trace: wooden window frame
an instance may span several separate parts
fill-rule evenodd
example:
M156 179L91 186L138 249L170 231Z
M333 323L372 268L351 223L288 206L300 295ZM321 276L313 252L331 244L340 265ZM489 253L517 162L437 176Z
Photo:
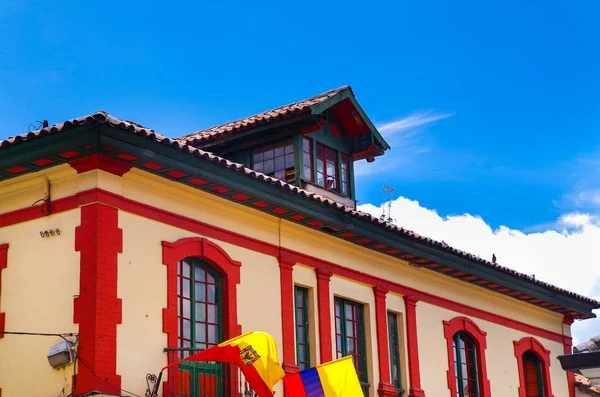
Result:
M398 313L387 311L388 336L389 344L389 354L390 368L391 382L398 393L403 392L402 385L400 350L400 333L399 328ZM396 365L396 370L394 370L394 365Z
M477 356L477 347L475 343L466 333L459 331L453 336L453 348L455 368L455 382L458 386L458 397L464 397L467 395L470 397L480 397L480 386ZM465 345L465 362L462 361L461 346L461 342ZM469 380L468 387L468 393L464 395L465 385L464 383L465 377ZM463 365L467 366L467 374L463 374Z
M351 191L350 168L350 157L347 153L339 152L340 159L339 166L340 167L339 171L340 175L339 180L339 191L343 196L350 197L352 196ZM345 194L343 191L343 180L344 176L346 179L346 185L347 185ZM346 167L344 170L344 163Z
M487 375L487 369L485 357L485 351L487 347L486 340L487 333L483 331L471 320L465 317L456 317L449 321L443 321L444 335L447 345L448 368L447 373L447 384L451 397L463 396L458 393L456 385L456 373L454 365L454 338L456 334L461 332L466 335L474 342L479 391L479 397L491 397L490 384Z
M313 139L302 135L302 144L301 148L302 156L302 163L303 167L302 170L303 174L303 178L311 183L315 181L315 176L314 157ZM304 155L305 153L309 155L310 162L311 163L307 165L304 161ZM304 146L307 141L309 150L310 151L306 152ZM308 176L306 173L306 166L311 170Z
M334 304L335 325L336 341L336 360L351 354L363 392L368 396L370 386L368 376L368 370L365 325L365 305L361 303L340 297L334 297ZM352 308L352 318L348 320L345 309L346 304ZM348 353L348 339L353 340L354 349L354 353ZM348 336L348 330L346 326L349 320L353 326L353 336ZM362 357L362 366L359 361L358 357ZM360 349L362 349L363 355L360 354ZM338 307L340 308L338 316Z
M527 351L531 351L539 360L541 367L541 376L539 379L543 385L544 397L553 397L551 384L550 367L550 351L544 348L544 346L536 339L532 337L525 337L518 341L514 341L514 352L517 362L520 385L518 391L520 397L526 397L526 388L524 376L523 360L523 356Z
M308 300L309 298L308 289L300 286L294 286L294 308L296 325L295 323L296 341L296 363L300 370L308 369L311 365L310 348L309 312ZM300 307L298 303L298 295L302 293L302 301L304 302L304 306ZM300 362L300 350L304 348L304 354L305 360ZM304 337L304 343L301 343L299 337L301 333ZM303 313L300 319L299 308Z
M277 172L283 171L285 179L279 179L285 182L291 183L295 182L297 171L295 156L296 148L294 143L294 139L286 139L286 140L254 148L251 151L251 157L252 169L270 176L277 178ZM283 148L283 156L276 156L273 152L273 172L265 172L264 165L265 160L264 155L265 151L278 149ZM283 158L284 165L284 169L276 169L275 162L277 158ZM287 168L286 161L287 155L292 155L292 166ZM263 159L257 162L254 157L259 154L263 155ZM285 150L288 146L292 146L292 152L287 154ZM293 169L293 178L288 178L288 171ZM256 170L256 165L260 163L264 164L260 170ZM255 152L260 151L260 153Z

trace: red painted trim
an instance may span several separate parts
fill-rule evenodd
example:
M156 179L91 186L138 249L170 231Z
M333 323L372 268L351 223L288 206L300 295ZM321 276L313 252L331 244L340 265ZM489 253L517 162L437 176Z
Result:
M575 374L569 371L565 371L566 373L568 385L569 397L575 397ZM563 338L563 344L564 354L568 355L573 353L572 344L573 346L573 341L571 337L564 335ZM564 316L563 320L563 324L569 326L569 327L573 324L574 320L573 318L568 316Z
M563 335L558 333L528 324L438 296L431 294L385 279L380 278L321 259L274 245L211 225L177 214L128 199L110 192L99 189L92 189L69 197L53 201L54 214L70 210L89 203L99 201L128 212L189 231L275 257L282 255L290 259L314 268L319 268L330 271L337 275L369 285L378 285L400 295L410 295L424 302L471 317L477 318L539 337L558 342L563 342ZM4 214L0 214L0 227L6 226L39 218L45 215L41 211L41 206L27 208Z
M237 314L237 286L240 282L241 262L233 260L220 246L204 238L193 237L180 239L174 243L163 241L162 248L163 264L167 266L167 306L163 311L163 330L167 335L167 341L168 347L178 347L177 300L177 265L179 261L188 257L196 257L208 262L223 278L223 317L224 321L223 328L223 339L230 339L241 334L242 328L238 323ZM171 385L176 385L175 377L177 371L168 371L168 378L163 384L163 396L171 396Z
M115 175L122 176L134 166L100 154L95 154L93 155L69 161L70 166L80 173L86 172L91 170L98 169L111 173Z
M389 351L388 338L386 296L389 290L374 285L373 290L375 299L375 303L377 348L379 368L379 383L377 391L380 397L396 397L398 393L396 392L394 387L390 381Z
M118 209L101 204L92 204L81 208L81 224L75 229L75 250L80 253L80 286L79 295L74 300L74 322L79 324L79 345L78 356L87 366L78 366L77 381L77 393L97 391L109 394L120 394L121 377L116 373L117 345L117 324L121 324L122 312L122 302L117 296L118 254L122 252L122 231L118 226Z
M527 351L531 351L540 359L542 366L542 371L544 391L544 395L548 397L553 397L551 383L551 377L549 368L550 366L550 351L544 348L542 344L534 338L530 337L526 337L518 341L514 341L514 353L517 360L520 385L518 391L520 397L526 397L526 390L525 386L522 356Z
M333 273L324 269L317 268L315 270L317 278L317 296L318 306L319 328L320 352L320 363L324 363L332 361L332 341L331 337L332 333L331 320L330 282L331 277Z
M406 332L409 374L409 397L425 397L425 393L421 388L419 355L417 323L416 314L416 306L419 299L415 297L407 295L404 296L405 308Z
M294 338L295 332L295 326L294 315L295 311L294 302L293 267L297 263L285 258L279 257L280 271L281 299L282 331L283 360L282 367L287 374L298 372L299 368L296 364L295 351L295 342Z
M1 244L0 247L0 297L1 299L2 285L2 270L7 267L7 256L9 244ZM0 312L0 331L5 331L5 313ZM4 333L0 333L0 338L4 337ZM1 300L0 302L0 310L1 308ZM1 393L1 388L0 391Z
M471 320L465 317L457 317L449 321L443 321L444 331L444 336L447 343L448 365L447 377L448 387L450 391L450 396L453 397L457 395L456 384L456 375L454 365L454 360L453 337L458 332L463 332L470 336L475 343L476 347L477 366L479 378L480 394L481 397L491 397L490 384L487 375L487 370L485 352L487 346L486 341L486 337L487 333L483 331Z

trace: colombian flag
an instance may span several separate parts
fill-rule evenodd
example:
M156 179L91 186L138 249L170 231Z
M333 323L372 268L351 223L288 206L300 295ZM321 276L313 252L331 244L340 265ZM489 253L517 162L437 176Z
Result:
M190 356L183 360L169 365L161 370L178 364L184 361L202 361L227 362L235 364L240 368L251 388L261 397L273 396L273 386L283 378L284 372L279 363L277 353L276 345L271 335L263 332L252 331Z
M351 355L343 358L292 374L288 375L283 378L284 383L288 397L364 397L352 360Z

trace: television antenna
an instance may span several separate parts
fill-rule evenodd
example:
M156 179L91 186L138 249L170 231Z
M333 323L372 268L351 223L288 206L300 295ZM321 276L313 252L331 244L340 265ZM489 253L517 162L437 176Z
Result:
M380 217L380 221L385 221L389 223L395 224L396 220L392 218L391 214L391 210L393 198L393 194L395 190L394 188L389 186L385 184L382 189L383 197L383 211ZM385 214L387 209L387 215Z

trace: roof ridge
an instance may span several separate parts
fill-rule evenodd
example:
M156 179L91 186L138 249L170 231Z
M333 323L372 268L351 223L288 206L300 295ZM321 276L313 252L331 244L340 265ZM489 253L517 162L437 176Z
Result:
M261 112L260 112L234 120L230 121L193 132L178 137L177 139L192 140L195 144L197 140L206 139L208 134L216 134L218 129L225 128L238 122L240 122L254 118L259 118L270 113L279 111L286 108L292 109L296 106L298 106L305 102L314 101L322 97L330 97L347 89L352 92L352 88L348 85L344 85L313 96L305 99L289 103L290 104L283 105ZM197 135L206 135L202 137L197 137Z

